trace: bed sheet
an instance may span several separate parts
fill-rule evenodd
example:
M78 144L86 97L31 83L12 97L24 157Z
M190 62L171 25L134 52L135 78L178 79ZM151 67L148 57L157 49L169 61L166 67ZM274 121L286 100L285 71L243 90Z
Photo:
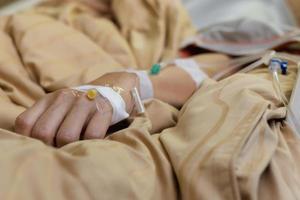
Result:
M146 103L147 111L145 115L133 117L130 126L109 136L104 140L81 141L56 149L45 145L39 141L16 134L13 130L14 121L17 115L48 92L67 87L83 84L107 72L123 69L122 66L136 66L141 69L145 69L161 59L170 59L176 57L178 46L184 38L195 32L185 13L178 4L168 0L151 1L145 0L114 0L112 10L98 10L76 2L53 5L44 5L24 13L0 18L0 139L0 199L72 199L76 200L97 199L219 199L296 199L300 197L298 186L300 179L299 143L283 120L286 114L285 109L275 94L269 74L265 68L259 69L251 74L239 74L219 82L207 80L180 111L171 106L156 100ZM284 92L291 93L296 75L295 65L287 77L282 77ZM98 7L107 8L106 0Z

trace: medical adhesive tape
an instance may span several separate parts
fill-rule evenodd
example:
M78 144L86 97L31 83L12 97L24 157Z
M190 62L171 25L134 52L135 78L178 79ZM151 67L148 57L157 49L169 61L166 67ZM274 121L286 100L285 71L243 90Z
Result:
M130 73L134 73L138 76L140 84L140 96L142 101L150 99L152 99L154 96L153 86L151 81L148 75L148 73L147 71L139 70L125 70Z
M207 74L202 71L198 63L192 59L175 59L177 60L171 62L159 64L156 64L162 67L163 68L171 64L172 64L188 73L195 83L197 87L198 88L199 88L203 81L207 78L208 78ZM131 70L125 70L128 72L134 73L139 77L140 83L140 93L142 101L147 100L153 98L154 96L153 86L151 81L149 77L149 73L147 71Z
M200 68L199 64L195 61L192 59L177 59L173 62L176 67L180 68L189 74L192 78L196 84L197 88L199 88L203 81L207 78L208 78L207 74L203 72Z
M71 89L76 90L82 92L86 92L92 89L94 89L105 98L109 101L112 107L113 111L113 113L111 123L110 125L112 125L116 124L121 121L128 118L130 116L129 115L126 111L126 105L123 99L120 94L113 90L113 89L109 87L90 85L83 85L85 86L81 86L73 88Z

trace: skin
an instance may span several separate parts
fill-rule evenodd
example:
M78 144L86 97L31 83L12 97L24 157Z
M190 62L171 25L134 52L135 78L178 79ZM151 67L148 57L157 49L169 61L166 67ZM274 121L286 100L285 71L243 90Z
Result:
M77 93L74 96L74 91L71 89L63 89L47 95L33 105L33 106L16 118L15 127L16 132L22 135L38 139L49 145L60 147L70 143L72 143L81 139L103 139L105 136L111 122L112 116L112 109L110 103L99 95L94 101L89 100L84 93ZM134 87L139 85L136 82L137 78L135 74L119 72L107 74L88 84L97 85L103 85L107 84L121 86L125 91L129 91ZM133 107L133 102L129 93L130 92L123 92L122 96L126 104L127 112L131 114ZM97 107L102 109L98 111Z
M112 108L109 102L100 96L91 101L82 93L76 93L71 89L63 89L47 95L38 101L30 108L17 117L15 124L15 128L16 132L22 135L38 139L49 145L60 147L77 141L81 139L103 139L110 125L112 117ZM159 75L150 77L154 90L154 97L175 106L180 107L187 101L197 88L193 80L186 72L179 68L170 66L164 69ZM124 89L121 95L125 102L127 112L131 113L133 109L133 100L129 92L135 87L139 88L139 79L134 73L120 72L105 74L87 85L105 85L107 84L120 87ZM216 54L199 56L194 59L199 62L210 62L215 61L222 62L228 61L229 58ZM209 76L213 76L220 69L212 70L203 69Z

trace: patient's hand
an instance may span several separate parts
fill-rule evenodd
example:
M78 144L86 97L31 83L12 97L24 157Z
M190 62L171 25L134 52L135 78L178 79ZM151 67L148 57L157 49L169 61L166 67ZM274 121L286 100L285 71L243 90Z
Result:
M92 101L87 98L85 94L74 95L73 89L63 89L47 95L36 103L17 118L15 126L16 131L20 134L42 140L44 143L51 145L55 145L59 147L83 139L103 139L110 125L112 116L112 111L110 103L107 101L102 100L102 101L97 100ZM97 85L104 85L106 84L118 86L122 88L126 91L130 91L133 87L137 87L137 78L135 74L122 72L107 74L88 84ZM124 92L122 96L126 104L127 112L131 113L133 105L129 92ZM101 109L99 112L96 105L101 102ZM96 98L104 98L99 96Z

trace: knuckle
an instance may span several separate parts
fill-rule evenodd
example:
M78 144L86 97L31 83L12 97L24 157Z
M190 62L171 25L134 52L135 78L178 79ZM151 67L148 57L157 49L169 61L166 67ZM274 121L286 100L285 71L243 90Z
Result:
M85 135L85 139L103 139L105 134L93 132L86 132Z
M30 128L32 126L32 122L23 114L19 115L16 119L15 124L16 128L21 129L19 130Z
M56 139L58 144L60 145L64 145L72 143L78 140L77 139L77 138L75 133L65 132L60 132L57 137L57 139Z
M45 142L50 142L50 141L52 138L52 132L49 128L41 126L40 127L34 128L32 133L32 137L36 138L37 139L41 140Z
M107 133L108 127L109 129L109 124L101 123L101 126L99 126L91 128L92 127L87 128L84 134L84 138L87 139L104 139Z
M70 89L64 89L62 90L61 90L58 92L56 97L57 101L65 101L73 97L73 95Z
M88 100L86 96L86 95L83 94L77 97L77 102L80 103L88 102Z
M85 95L82 95L78 96L76 100L74 105L77 107L78 106L84 106L88 105L93 101L89 101L89 100Z

